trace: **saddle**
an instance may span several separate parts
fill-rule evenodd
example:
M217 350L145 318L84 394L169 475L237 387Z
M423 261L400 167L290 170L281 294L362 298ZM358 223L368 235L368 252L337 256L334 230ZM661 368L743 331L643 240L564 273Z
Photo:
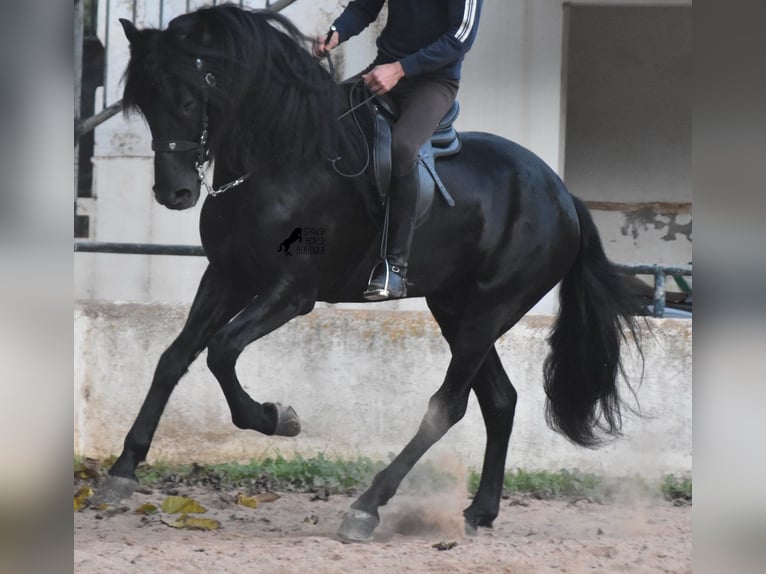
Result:
M455 155L460 151L462 144L459 136L453 125L459 113L459 102L455 101L439 123L430 140L423 145L418 153L419 176L416 227L422 224L429 215L433 201L436 188L449 206L454 206L455 202L437 173L435 163L436 159ZM385 94L373 97L368 108L371 114L372 132L370 143L371 159L370 176L376 188L380 205L385 206L390 186L392 165L391 154L392 125L398 117L397 106L391 97Z

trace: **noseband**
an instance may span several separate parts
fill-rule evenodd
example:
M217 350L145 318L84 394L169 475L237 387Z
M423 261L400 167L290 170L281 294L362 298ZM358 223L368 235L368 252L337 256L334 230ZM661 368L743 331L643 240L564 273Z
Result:
M200 123L201 124L199 141L183 140L152 140L152 150L156 152L184 152L197 150L197 157L195 167L199 183L206 189L209 195L214 197L242 183L249 177L249 173L216 189L207 184L205 180L205 175L210 157L210 151L208 147L208 96L207 89L216 86L216 79L214 75L208 72L202 76L202 85L203 102ZM194 61L197 68L202 74L202 60L198 58Z

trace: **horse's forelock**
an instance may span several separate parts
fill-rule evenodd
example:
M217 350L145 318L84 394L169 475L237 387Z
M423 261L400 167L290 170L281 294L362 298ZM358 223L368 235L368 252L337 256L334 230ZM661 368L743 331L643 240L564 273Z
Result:
M164 30L150 28L139 30L130 43L131 56L123 78L124 87L123 108L126 114L133 112L141 113L138 103L150 99L150 95L167 94L177 85L182 84L192 89L200 89L201 85L199 71L195 64L196 59L208 53L203 44L205 33L205 22L196 12L175 17Z

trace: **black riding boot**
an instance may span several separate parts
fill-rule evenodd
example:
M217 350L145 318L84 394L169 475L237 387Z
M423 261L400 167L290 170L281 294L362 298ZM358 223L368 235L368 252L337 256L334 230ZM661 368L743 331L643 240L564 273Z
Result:
M405 297L407 292L406 287L407 264L414 231L417 205L419 176L417 163L410 171L400 176L392 176L389 198L389 219L386 258L376 266L372 273L368 286L363 295L368 301L378 301Z

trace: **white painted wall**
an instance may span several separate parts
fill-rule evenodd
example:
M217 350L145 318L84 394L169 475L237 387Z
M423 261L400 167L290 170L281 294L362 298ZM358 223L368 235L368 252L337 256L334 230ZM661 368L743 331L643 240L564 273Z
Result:
M398 453L418 428L430 396L441 383L449 361L449 350L428 312L321 309L296 319L249 347L238 361L237 373L245 389L257 400L292 404L303 421L303 432L296 438L270 437L234 428L219 385L206 367L203 352L173 393L158 429L148 460L205 463L236 459L246 461L265 455L300 453L307 457L320 452L344 456L364 455L385 460L389 453ZM545 426L542 363L548 351L546 340L552 321L550 317L527 317L498 342L497 348L506 370L520 395L507 467L552 470L571 467L613 475L634 474L654 478L664 473L688 473L692 465L692 323L684 320L650 320L654 335L644 332L645 374L637 393L644 417L625 416L625 437L597 451L575 447ZM118 453L147 391L157 359L185 322L186 305L79 303L75 309L75 453L99 458ZM480 468L486 435L478 406L472 396L466 416L430 452L456 454L465 466ZM629 376L636 382L641 370L634 353L625 353ZM397 357L397 374L391 376L390 357Z

